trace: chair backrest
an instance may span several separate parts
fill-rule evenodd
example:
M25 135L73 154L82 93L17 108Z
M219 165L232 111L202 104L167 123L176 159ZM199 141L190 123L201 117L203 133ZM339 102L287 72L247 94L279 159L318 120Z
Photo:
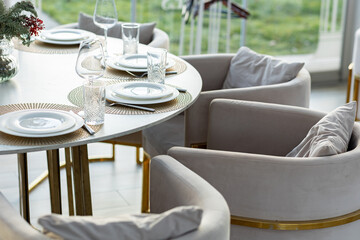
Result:
M178 206L187 205L197 205L203 209L203 215L201 223L198 230L185 235L177 239L181 240L192 239L196 240L203 239L229 239L230 215L227 204L219 192L203 179L174 159L168 156L163 155L155 157L151 160L150 179L150 213L159 213Z
M139 42L147 45L153 47L169 49L170 43L169 37L167 33L166 33L160 29L156 28L153 28L153 30L148 28L143 31L142 32L140 27L140 36L144 36L145 33L147 35L144 38L140 37ZM76 29L80 28L78 23L70 23L68 24L60 25L55 28L71 28ZM114 32L110 28L108 36L111 37L120 38L121 34L118 30ZM102 31L91 31L93 32L100 35L104 35ZM149 32L151 32L152 36L148 36ZM85 29L88 30L90 29Z
M10 204L2 193L0 191L0 239L6 239L29 240L49 240L49 239L29 225Z

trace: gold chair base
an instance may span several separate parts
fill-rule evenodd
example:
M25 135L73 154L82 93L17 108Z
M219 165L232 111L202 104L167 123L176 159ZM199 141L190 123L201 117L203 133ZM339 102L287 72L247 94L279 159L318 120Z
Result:
M231 216L231 224L244 226L263 229L280 230L308 230L326 228L338 226L350 223L356 221L360 219L360 209L351 213L336 217L324 219L304 221L284 221L268 220L248 218L245 217Z
M110 161L114 161L115 159L115 146L116 144L128 146L136 147L136 163L141 166L142 162L140 159L140 148L143 146L140 144L130 143L126 142L122 142L110 140L104 140L106 141L102 141L102 143L107 143L112 144L112 155L109 157L103 156L93 157L90 159L88 159L92 162Z

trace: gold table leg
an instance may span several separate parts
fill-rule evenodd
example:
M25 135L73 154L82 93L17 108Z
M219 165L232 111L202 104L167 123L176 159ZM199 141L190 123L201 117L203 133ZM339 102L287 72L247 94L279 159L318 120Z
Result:
M148 213L150 209L149 206L149 184L150 178L149 180L150 174L150 157L145 153L144 152L143 167L143 176L142 191L142 195L141 212L144 213Z
M67 185L68 199L69 211L69 215L72 216L74 215L74 208L73 197L72 178L72 171L71 173L72 165L70 153L70 149L69 148L65 148L65 158L66 164L65 162L66 172Z
M59 150L57 149L53 150L48 150L47 152L47 156L49 179L50 200L51 202L51 212L54 213L60 214L62 213L61 204L61 194L60 173L60 169Z
M30 218L29 199L28 178L27 156L27 154L25 153L20 153L16 156L18 156L18 167L19 183L19 187L20 207L20 213L26 221L30 223Z
M91 191L90 186L89 163L88 159L87 144L82 146L72 147L71 149L72 153L73 167L74 183L75 197L76 215L92 215Z

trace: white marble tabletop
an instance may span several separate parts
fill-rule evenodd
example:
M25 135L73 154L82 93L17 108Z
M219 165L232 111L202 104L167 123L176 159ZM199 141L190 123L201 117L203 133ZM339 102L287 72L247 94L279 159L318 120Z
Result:
M13 51L19 62L19 72L14 78L4 83L0 84L0 105L23 103L51 103L71 105L67 97L69 92L75 88L82 85L83 80L75 73L75 65L77 54L42 54L20 51ZM192 95L192 100L188 105L180 109L164 113L140 115L120 115L106 114L104 124L100 131L93 135L80 140L56 145L28 146L0 145L0 154L20 153L43 150L55 149L65 147L82 145L103 140L111 139L117 137L138 131L166 120L182 112L196 100L202 88L202 81L198 72L190 64L186 63L187 67L185 72L166 78L166 83L175 85L179 87L184 88ZM109 38L108 48L109 54L120 53L122 50L122 42L118 39ZM146 52L146 46L140 45L139 52ZM179 59L175 55L170 56Z

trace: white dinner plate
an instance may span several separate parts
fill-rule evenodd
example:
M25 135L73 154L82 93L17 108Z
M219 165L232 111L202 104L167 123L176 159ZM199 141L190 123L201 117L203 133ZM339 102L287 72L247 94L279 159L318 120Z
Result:
M71 45L80 44L83 40L88 39L95 39L96 37L97 36L93 33L86 31L82 30L80 31L84 31L86 33L86 37L82 39L67 41L62 41L49 39L45 37L41 34L38 36L34 38L37 40L46 43L58 45Z
M117 62L119 64L125 67L134 68L140 68L147 69L147 55L143 54L135 54L131 55L124 55L120 57L119 58Z
M75 125L75 119L71 115L66 112L62 111L50 110L21 110L23 111L12 112L8 117L6 122L6 126L11 130L23 133L37 134L50 133L54 132L63 131Z
M86 31L84 31L77 29L54 29L50 30L45 30L41 32L41 36L42 36L47 39L51 40L60 41L71 41L82 40L86 38L87 38L88 35Z
M144 68L139 68L127 67L122 65L117 61L119 61L119 57L113 57L115 56L108 58L106 61L107 66L111 67L111 68L123 71L138 72L147 72L147 66ZM166 68L167 69L172 67L175 65L175 61L173 59L169 58L168 61Z
M123 82L125 83L121 83L113 85L112 84L111 90L118 96L122 97L135 99L139 100L146 100L162 98L170 95L174 92L174 88L167 85L157 83L147 82Z
M147 69L147 55L145 54L135 54L131 55L124 55L119 58L117 62L117 64L119 64L124 67L133 68L138 68ZM169 68L176 64L175 63L173 59L168 58L167 61L166 67Z
M45 137L49 137L63 135L77 130L84 125L84 120L80 117L75 114L68 112L57 110L22 110L22 111L11 112L0 116L0 131L12 135L23 137L40 138ZM14 123L14 121L29 120L36 118L36 112L38 111L40 118L48 118L52 119L47 127L43 128L39 127L37 131L36 128L40 126L36 123L25 123L23 124L19 123L20 127L16 130L17 123ZM56 124L57 121L62 121L63 119L66 127L62 127L61 125ZM50 125L55 122L56 126L59 131L54 130ZM72 118L74 122L73 126L68 127L72 120L66 120ZM51 114L50 112L54 112L56 114ZM15 130L11 129L15 126Z
M170 101L174 99L179 95L179 91L177 89L173 88L173 92L169 95L162 98L150 99L137 99L124 97L117 95L114 91L113 93L112 89L116 84L115 85L111 85L106 87L106 97L109 101L123 103L133 104L138 105L142 105L155 104L162 103Z

